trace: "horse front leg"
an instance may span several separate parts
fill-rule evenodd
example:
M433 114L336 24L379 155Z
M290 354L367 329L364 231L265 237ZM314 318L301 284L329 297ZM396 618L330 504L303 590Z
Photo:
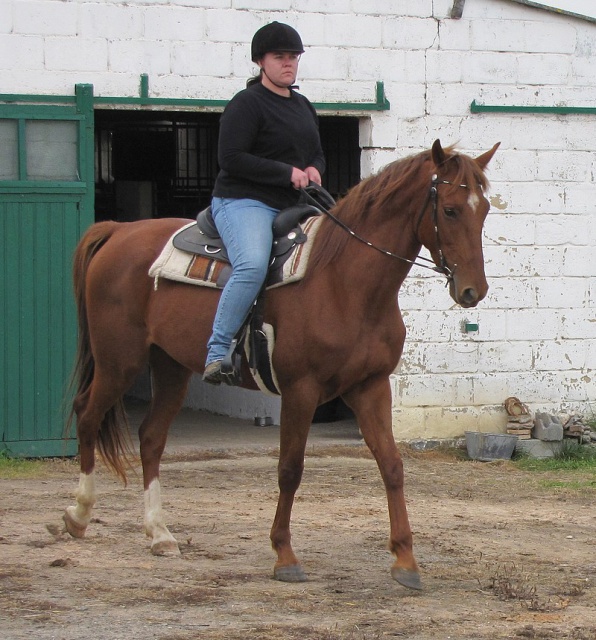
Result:
M404 481L403 464L393 436L391 420L391 392L388 378L384 378L380 380L369 381L345 395L344 399L354 412L361 432L378 465L386 491L390 523L390 537L389 548L396 558L391 570L392 577L403 586L417 590L422 588L419 572L413 553L413 543L404 494Z
M144 526L146 535L151 539L151 551L154 556L179 556L180 551L177 541L167 528L162 507L160 475L160 463L165 446L170 425L182 406L191 372L173 360L159 348L154 347L151 354L152 390L152 399L149 411L139 428L140 450L143 470L144 490Z
M304 467L304 456L308 434L315 408L315 403L301 400L294 395L284 390L282 398L280 439L280 452L278 466L279 497L275 516L270 534L272 546L277 555L277 560L274 567L274 579L286 582L302 582L308 580L292 547L290 526L291 516L295 495L300 485Z

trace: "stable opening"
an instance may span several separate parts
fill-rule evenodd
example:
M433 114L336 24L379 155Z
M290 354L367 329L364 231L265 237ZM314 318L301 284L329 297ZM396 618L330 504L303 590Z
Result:
M194 218L198 211L208 206L218 169L217 160L217 146L220 114L209 113L95 110L95 175L96 221L111 219L121 221L160 217L181 217ZM323 186L337 199L360 180L359 119L355 117L321 116L320 129L323 148L327 162L327 170L323 178Z

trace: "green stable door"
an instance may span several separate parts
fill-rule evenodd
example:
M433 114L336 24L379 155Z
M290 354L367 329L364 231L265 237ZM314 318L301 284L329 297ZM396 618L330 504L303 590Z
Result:
M94 190L93 107L92 86L78 85L71 104L27 104L26 96L13 101L14 96L0 96L0 449L17 456L40 457L74 455L78 451L74 432L65 440L64 429L70 405L67 389L76 351L77 326L75 306L72 291L72 256L80 236L94 220L93 205Z

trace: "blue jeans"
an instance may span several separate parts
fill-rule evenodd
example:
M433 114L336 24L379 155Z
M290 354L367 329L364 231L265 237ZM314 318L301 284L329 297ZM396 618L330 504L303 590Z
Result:
M270 257L273 237L272 224L278 210L252 199L234 199L214 197L211 204L213 219L227 249L233 272L222 292L214 322L212 334L208 342L208 350L206 364L222 359L229 350L232 340L244 321L265 280Z

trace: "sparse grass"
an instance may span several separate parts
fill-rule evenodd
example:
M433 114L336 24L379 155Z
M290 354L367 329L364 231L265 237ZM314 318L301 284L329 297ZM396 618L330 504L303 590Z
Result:
M545 612L565 609L569 604L569 599L558 596L556 601L541 596L531 576L514 563L500 563L489 567L490 577L488 587L496 597L503 601L518 601L529 611ZM584 594L582 590L574 595Z
M521 469L529 471L553 471L564 470L571 471L575 470L586 471L593 470L596 474L596 446L590 445L582 445L570 439L564 441L562 451L554 457L541 459L533 458L526 456L521 456L515 460L515 464Z
M45 477L49 475L54 474L58 471L67 471L72 474L72 467L77 463L72 459L61 459L57 458L47 459L31 459L11 456L6 450L0 450L0 479L31 478Z

